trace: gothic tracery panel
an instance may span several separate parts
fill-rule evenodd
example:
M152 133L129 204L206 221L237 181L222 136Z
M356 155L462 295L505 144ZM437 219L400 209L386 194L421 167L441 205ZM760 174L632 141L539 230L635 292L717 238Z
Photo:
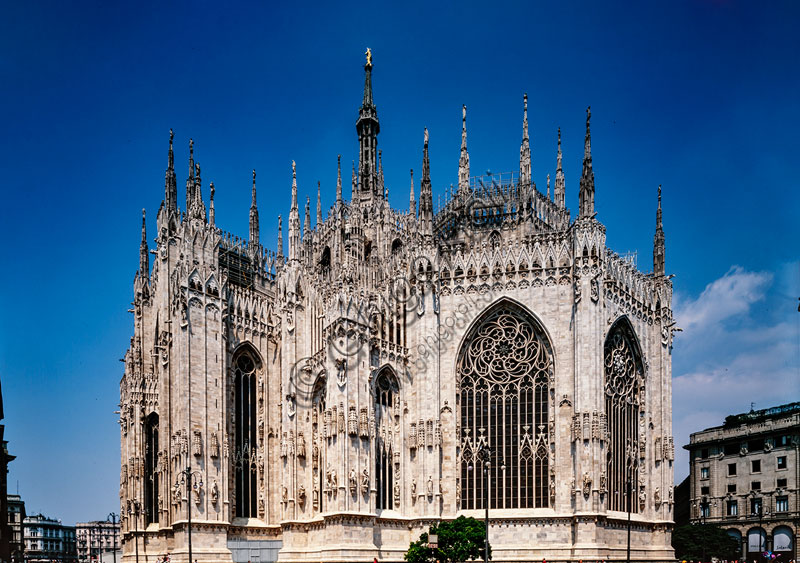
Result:
M234 410L234 453L233 457L235 497L235 517L258 518L257 503L257 462L258 458L257 443L257 408L256 371L260 363L250 350L245 349L235 355L232 362L233 370Z
M485 508L485 479L478 453L483 445L491 450L490 508L532 508L549 506L548 484L551 438L549 434L548 415L550 408L549 383L553 370L553 353L547 338L532 316L512 303L502 303L491 310L470 333L458 356L457 373L461 414L460 493L462 510Z
M607 444L608 506L610 510L624 511L628 509L628 504L626 488L629 480L631 484L631 498L638 497L639 419L642 408L644 389L644 369L636 337L629 322L624 319L615 323L607 336L604 348L605 404L610 437ZM638 512L639 502L630 502L631 512Z

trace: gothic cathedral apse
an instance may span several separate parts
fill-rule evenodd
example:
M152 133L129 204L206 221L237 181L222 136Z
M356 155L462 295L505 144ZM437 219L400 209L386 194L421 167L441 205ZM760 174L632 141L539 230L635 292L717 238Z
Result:
M188 562L191 529L192 558L200 562L402 561L406 548L435 522L464 515L482 518L488 497L493 561L625 560L629 507L633 560L672 560L673 458L671 415L672 284L666 273L659 187L652 273L639 272L634 261L606 248L606 229L596 215L588 109L577 217L566 208L560 130L556 150L554 184L541 191L533 182L525 96L518 172L488 176L470 175L465 106L457 183L434 210L428 151L429 134L420 130L422 167L417 186L412 170L408 210L389 207L378 140L381 126L373 96L371 58L368 54L362 100L356 124L359 151L345 197L340 158L334 206L323 212L318 191L314 222L309 201L297 202L303 163L286 168L286 187L292 186L286 255L280 215L276 252L261 246L254 170L248 238L233 236L216 225L213 182L204 198L200 167L190 140L184 208L180 210L171 131L164 197L156 217L155 248L149 248L143 215L139 269L134 282L134 329L120 386L121 418L120 496L125 563L169 556L172 562Z

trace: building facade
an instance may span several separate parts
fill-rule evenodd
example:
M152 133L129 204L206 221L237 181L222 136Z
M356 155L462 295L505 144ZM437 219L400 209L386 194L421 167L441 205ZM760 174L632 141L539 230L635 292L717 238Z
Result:
M12 495L7 495L8 515L8 520L10 531L10 561L13 563L22 563L24 559L25 546L23 530L23 522L26 517L25 504L19 495Z
M119 524L106 521L90 521L92 522L76 523L76 541L78 562L85 563L93 561L99 562L102 561L105 554L111 554L119 548Z
M8 466L10 462L14 460L15 456L9 454L8 447L8 443L4 438L5 425L0 424L0 561L4 563L10 561L13 548L14 535L9 520L9 511L7 489ZM4 420L4 413L1 386L0 389L0 421Z
M77 563L76 540L76 531L74 526L63 525L60 520L49 518L41 514L26 517L23 522L23 531L25 546L25 563Z
M800 506L798 502L798 489L800 481L800 402L727 417L723 425L691 434L689 444L684 447L690 451L690 496L689 505L692 521L719 524L742 543L742 554L748 561L763 560L763 553L769 551L776 554L778 561L797 560L797 540L800 523Z
M155 249L149 249L143 216L139 269L134 282L134 329L121 382L121 510L125 560L146 545L148 557L170 553L172 561L188 559L189 516L194 558L200 561L402 561L409 544L434 522L463 515L483 517L488 495L494 560L625 559L627 510L631 511L632 556L639 560L670 561L674 455L671 420L672 285L664 270L664 243L659 190L653 272L646 273L606 247L606 227L597 219L588 109L577 219L566 209L560 131L552 196L533 183L525 97L518 172L487 177L470 175L465 106L457 183L440 209L434 210L426 129L424 133L419 189L412 176L408 210L389 206L377 135L380 131L369 58L356 128L360 155L351 172L350 199L345 199L340 156L334 205L323 215L319 187L313 226L310 199L306 200L302 226L297 192L302 173L292 164L287 254L283 252L283 222L279 215L277 252L261 246L254 170L247 239L230 235L215 225L214 183L207 201L202 195L201 171L190 140L185 208L180 211L171 132L163 202L157 214Z

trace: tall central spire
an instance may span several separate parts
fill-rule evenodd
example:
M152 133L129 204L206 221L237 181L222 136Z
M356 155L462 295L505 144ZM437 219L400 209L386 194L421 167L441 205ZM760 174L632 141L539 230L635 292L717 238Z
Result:
M377 154L377 136L380 131L380 127L376 107L373 100L371 75L372 71L372 60L371 49L366 49L367 60L364 66L365 74L364 94L362 105L359 110L359 115L356 125L360 147L358 173L361 192L373 196L381 197L378 179Z

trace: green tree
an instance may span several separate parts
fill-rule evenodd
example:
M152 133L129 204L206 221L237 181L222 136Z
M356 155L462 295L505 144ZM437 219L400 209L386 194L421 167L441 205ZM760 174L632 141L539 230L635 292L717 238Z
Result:
M408 563L456 563L471 560L482 559L484 554L485 526L483 522L471 517L460 516L452 521L446 521L431 527L428 533L422 533L419 540L411 543L404 557ZM438 536L438 548L432 548L428 547L429 532ZM489 559L491 559L491 546L489 546Z
M741 555L741 547L738 541L721 528L712 524L690 524L674 529L672 537L672 545L675 550L675 555L678 560L710 561L712 557L720 559L731 560L739 559Z

